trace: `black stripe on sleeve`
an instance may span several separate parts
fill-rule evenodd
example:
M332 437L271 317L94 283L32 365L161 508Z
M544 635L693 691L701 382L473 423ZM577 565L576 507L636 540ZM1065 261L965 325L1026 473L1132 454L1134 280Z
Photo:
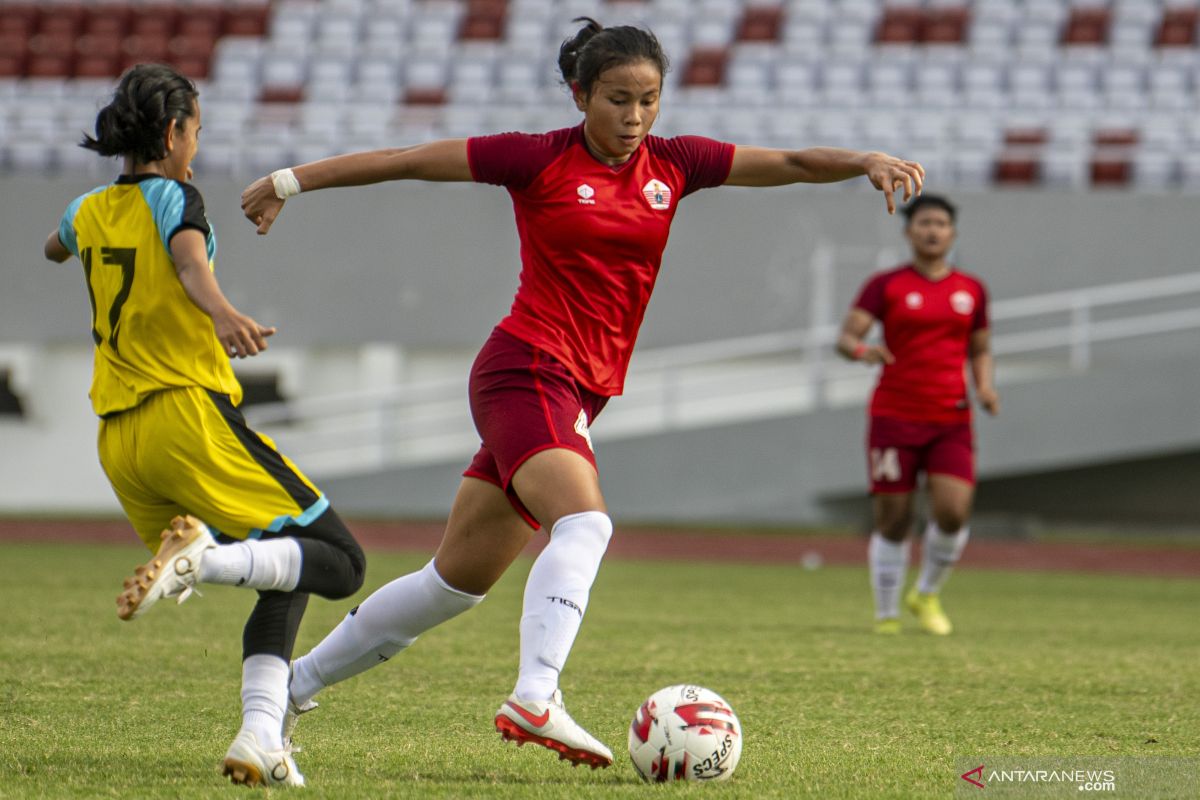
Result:
M198 190L190 184L182 182L177 182L183 192L184 198L184 206L179 222L169 233L168 242L182 229L189 228L199 230L207 238L211 233L211 228L206 216L203 198Z

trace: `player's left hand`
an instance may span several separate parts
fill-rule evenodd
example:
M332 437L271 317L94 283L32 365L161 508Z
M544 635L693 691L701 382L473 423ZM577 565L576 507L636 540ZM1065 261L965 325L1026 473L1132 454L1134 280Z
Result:
M977 398L980 406L993 416L998 415L1000 408L1000 402L998 394L995 390L989 387L977 391Z
M266 350L268 346L266 339L276 333L276 327L264 327L251 318L231 307L213 316L214 327L217 337L225 351L231 358L244 358L254 356Z
M866 160L865 173L875 188L884 193L888 214L894 214L896 209L895 191L903 187L902 201L906 202L922 192L925 170L918 162L905 160L880 152L867 153Z
M285 201L278 198L273 182L269 176L265 176L250 184L243 192L241 196L241 206L247 219L256 225L258 235L266 235L283 207Z

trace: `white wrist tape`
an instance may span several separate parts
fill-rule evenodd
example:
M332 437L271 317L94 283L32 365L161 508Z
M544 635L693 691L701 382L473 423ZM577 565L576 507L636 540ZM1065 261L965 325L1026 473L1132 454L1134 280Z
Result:
M284 200L290 197L301 193L302 190L299 182L291 168L276 170L270 176L277 198Z

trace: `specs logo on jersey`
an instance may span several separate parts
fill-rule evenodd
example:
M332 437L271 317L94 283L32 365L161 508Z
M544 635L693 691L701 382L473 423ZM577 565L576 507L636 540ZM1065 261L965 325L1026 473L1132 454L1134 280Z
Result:
M590 435L588 416L582 408L574 424L574 431L584 439L589 449L594 452L594 449Z
M584 182L577 189L577 193L579 197L578 202L582 205L595 205L596 201L593 199L595 194L594 188Z
M667 185L656 179L651 179L642 189L643 194L652 209L659 210L669 210L672 194L670 189Z
M907 308L914 310L922 308L924 304L924 296L919 292L914 291L908 293L905 297L905 304Z
M960 290L953 293L950 297L950 304L954 311L964 316L972 313L975 308L975 299L968 291Z

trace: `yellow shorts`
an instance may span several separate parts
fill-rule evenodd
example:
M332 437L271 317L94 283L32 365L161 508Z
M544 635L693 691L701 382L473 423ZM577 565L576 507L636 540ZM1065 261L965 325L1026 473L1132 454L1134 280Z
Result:
M289 525L307 525L328 509L328 500L267 437L252 431L227 397L197 386L156 392L137 407L100 422L98 440L99 460L136 532L151 550L157 550L161 532L175 515L189 513L203 520L215 534L222 533L237 539L256 538L266 531L276 532Z

